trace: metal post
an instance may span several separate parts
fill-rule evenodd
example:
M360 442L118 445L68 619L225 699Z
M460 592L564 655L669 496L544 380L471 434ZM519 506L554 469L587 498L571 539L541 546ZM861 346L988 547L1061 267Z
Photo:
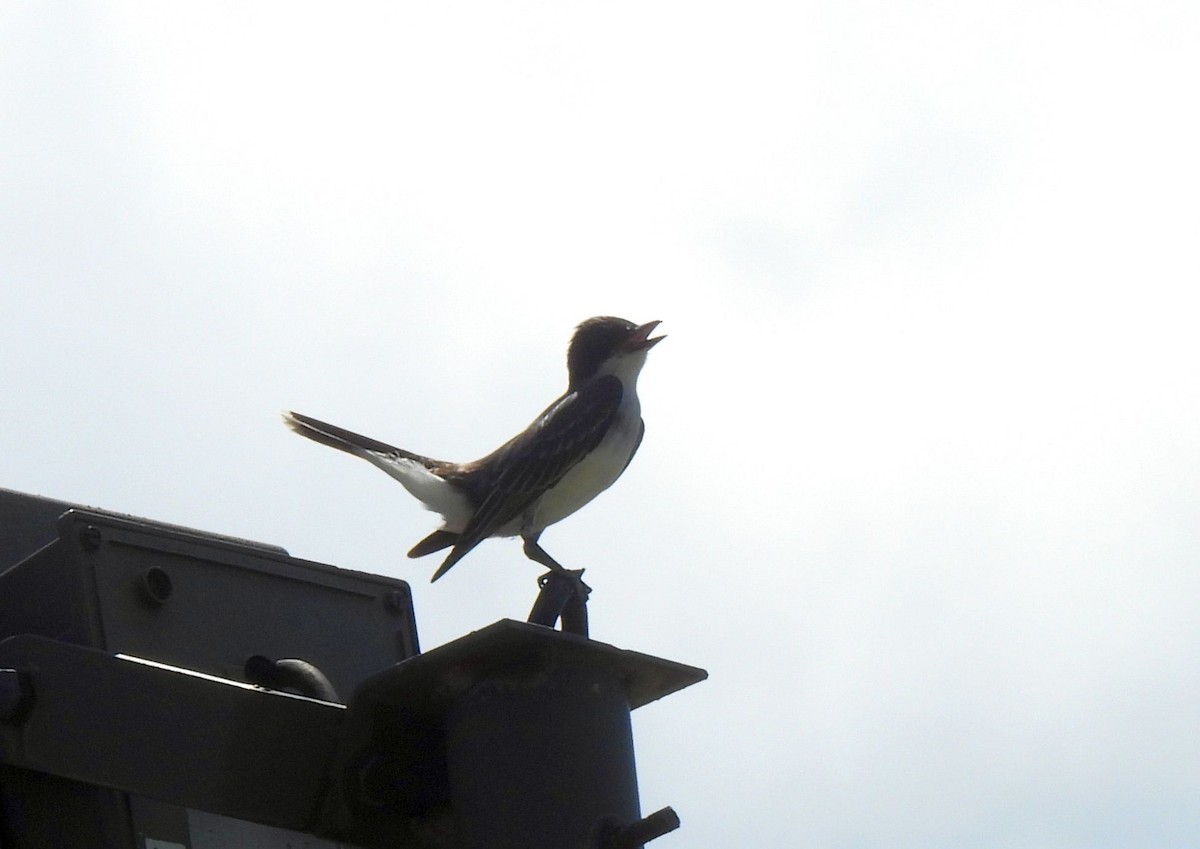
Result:
M480 681L456 703L447 718L446 756L457 847L464 849L581 849L599 846L599 828L607 819L627 823L639 820L639 811L629 706L623 687L609 671L596 668L578 669L560 665L533 675L507 675Z

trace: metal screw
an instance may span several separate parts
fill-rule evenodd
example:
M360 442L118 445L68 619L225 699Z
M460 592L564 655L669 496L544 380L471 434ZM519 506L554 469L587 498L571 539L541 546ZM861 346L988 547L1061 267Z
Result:
M391 590L383 596L384 607L387 612L395 616L403 614L407 609L407 595L399 590Z
M102 535L100 529L93 525L88 525L79 531L79 540L83 548L89 551L95 551L99 549L102 539Z
M154 606L159 606L165 603L173 593L173 583L168 573L160 567L155 566L148 569L143 573L139 586L139 590L143 600Z
M25 717L32 705L34 697L32 684L27 674L13 669L0 669L0 722L18 722Z

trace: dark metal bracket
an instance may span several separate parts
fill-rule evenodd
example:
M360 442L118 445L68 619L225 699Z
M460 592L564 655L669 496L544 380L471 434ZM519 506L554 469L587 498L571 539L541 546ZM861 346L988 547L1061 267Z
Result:
M28 635L0 640L0 763L149 797L182 806L367 846L448 847L467 849L530 849L565 846L613 849L636 846L672 828L673 812L639 816L629 711L706 678L705 671L528 623L505 620L372 675L356 689L348 706L263 688L150 661ZM284 664L284 683L313 684L309 669L293 681L294 665ZM529 812L553 809L556 815L540 819Z
M403 582L293 558L279 548L0 490L0 832L5 847L188 844L193 811L225 817L230 829L277 827L363 847L418 849L632 849L678 826L671 809L640 816L630 720L630 711L706 678L704 670L588 640L587 588L580 571L555 570L543 577L528 623L504 620L420 655L409 589Z
M0 666L20 681L25 694L14 701L20 709L4 711L12 717L0 723L0 762L89 784L105 786L198 809L288 829L305 830L312 825L346 711L345 706L277 692L161 664L30 635L19 635L0 641Z
M586 607L591 588L582 581L583 570L576 570L553 570L541 576L538 580L540 590L528 618L529 623L553 628L560 619L563 632L588 637L588 615Z
M569 846L590 849L618 849L642 834L651 839L639 814L629 712L708 677L704 670L528 623L503 620L368 678L354 694L342 736L321 831L355 842L386 830L399 810L408 830L395 836L419 846L431 835L458 849L532 849ZM664 821L657 813L648 829L661 835ZM606 829L597 832L597 824L616 816Z

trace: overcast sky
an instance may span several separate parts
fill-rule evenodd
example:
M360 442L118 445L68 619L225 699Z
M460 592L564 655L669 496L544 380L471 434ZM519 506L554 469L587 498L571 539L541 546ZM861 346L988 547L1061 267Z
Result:
M685 823L662 847L752 846L1055 849L1195 846L1200 835L1200 269L1198 257L1200 6L1141 2L460 3L327 4L3 2L0 13L0 486L279 544L297 556L411 580L425 648L530 608L539 571L512 541L488 541L434 586L435 561L403 556L437 521L370 465L295 437L279 423L290 407L436 458L481 457L529 422L565 385L565 347L575 323L599 313L664 324L639 386L648 434L630 471L610 492L541 538L560 562L588 569L594 638L708 668L710 681L634 713L643 808L676 807Z

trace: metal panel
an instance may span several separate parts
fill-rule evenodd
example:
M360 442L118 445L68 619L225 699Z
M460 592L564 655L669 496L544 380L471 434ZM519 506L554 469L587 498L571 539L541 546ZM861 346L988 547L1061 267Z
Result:
M25 634L0 641L0 668L21 670L33 692L32 707L17 721L0 724L0 761L25 769L34 769L76 781L112 787L151 798L285 828L304 829L315 821L345 707L250 686Z
M280 547L74 506L69 503L0 489L0 635L38 634L80 645L143 656L233 679L242 679L245 660L257 654L273 660L297 657L317 666L344 697L365 677L419 651L408 585L401 581L292 558ZM5 849L40 849L45 846L142 848L150 838L191 848L187 811L156 800L0 764L0 837ZM296 844L294 836L259 840L262 847ZM116 697L112 682L98 682L100 698Z
M95 511L71 509L55 522L55 541L0 575L0 635L36 633L115 652L123 652L238 680L248 657L299 658L317 666L343 695L368 676L419 651L408 585L402 581L289 557L282 549Z
M707 678L704 670L527 623L503 620L374 675L355 691L343 729L322 831L366 844L381 835L396 842L444 839L447 846L483 847L498 818L510 817L527 804L526 814L497 846L558 847L564 835L581 836L599 827L601 814L611 815L621 827L636 819L636 787L628 711ZM539 802L556 795L561 803L553 813L538 810ZM497 711L496 722L486 719L489 706ZM499 754L515 759L506 766Z

